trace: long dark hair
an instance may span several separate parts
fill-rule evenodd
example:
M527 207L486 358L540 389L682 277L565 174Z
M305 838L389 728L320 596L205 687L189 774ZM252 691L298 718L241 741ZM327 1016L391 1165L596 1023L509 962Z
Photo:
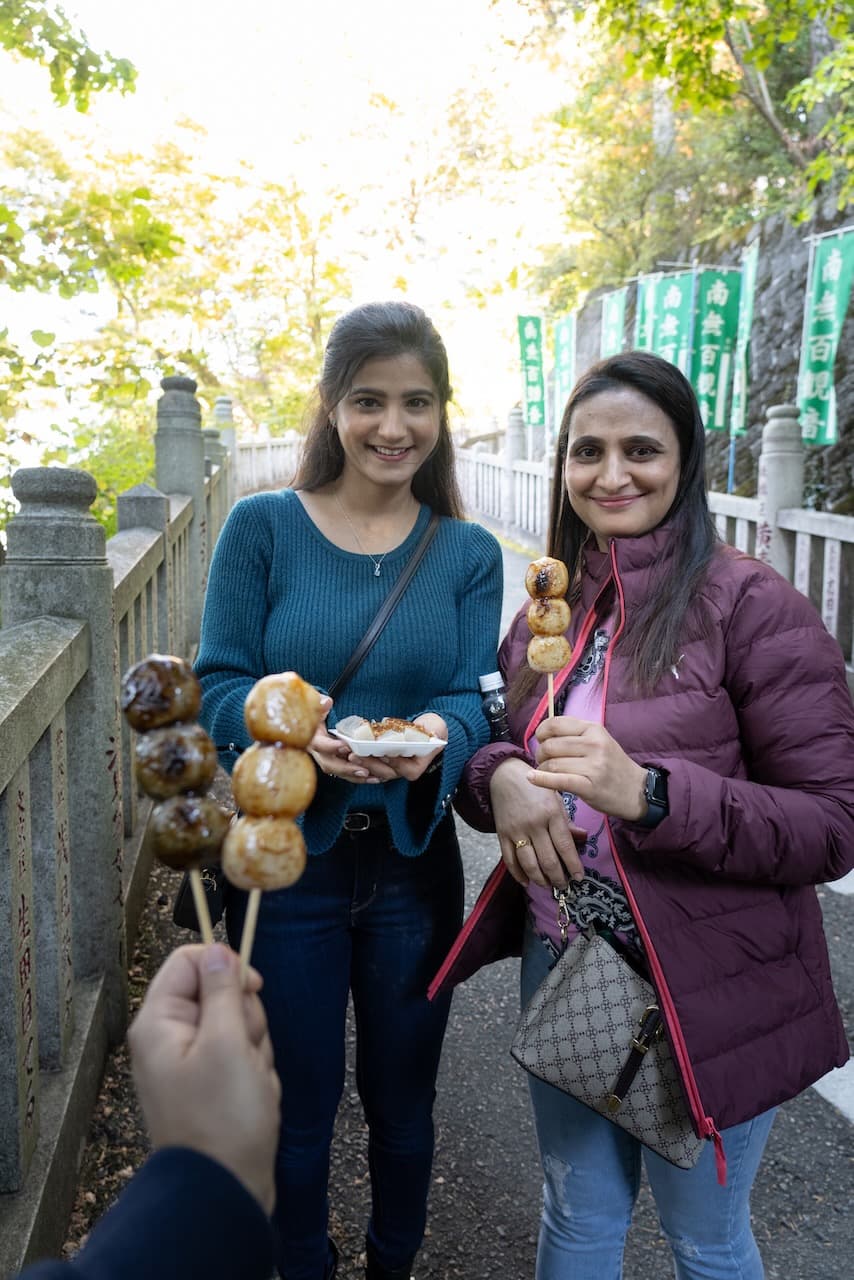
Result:
M583 548L591 532L570 505L566 489L565 470L572 414L583 401L603 392L633 389L660 408L671 421L678 439L680 455L680 477L674 501L661 523L668 523L673 530L667 574L660 574L650 595L634 609L618 642L617 650L629 660L633 679L639 691L648 692L677 660L684 619L718 545L718 537L708 504L705 479L705 432L697 400L690 383L675 365L647 351L629 351L598 362L582 375L571 392L562 417L556 449L547 540L547 553L566 562L570 576L570 599L579 595ZM524 697L531 683L521 680L513 688L514 700Z
M412 493L439 514L462 518L463 506L455 474L453 449L448 420L448 408L452 394L446 349L437 329L422 309L404 300L360 305L337 319L329 336L320 377L308 417L307 433L292 487L312 492L338 478L343 470L344 454L336 428L330 423L330 414L352 386L360 368L369 360L413 355L422 363L432 379L440 404L440 425L437 446L412 479Z

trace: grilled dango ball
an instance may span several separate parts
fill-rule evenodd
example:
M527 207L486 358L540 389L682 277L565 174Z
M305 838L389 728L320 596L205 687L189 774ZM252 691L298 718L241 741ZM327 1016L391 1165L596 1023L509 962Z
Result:
M288 746L302 748L309 744L322 718L321 696L295 672L284 672L263 677L253 687L245 701L244 718L249 733L253 739L268 743L281 743Z
M190 665L181 658L169 655L153 654L130 668L123 677L121 688L121 708L131 726L140 733L181 721L191 721L197 717L201 705L202 695L201 686Z
M211 796L180 794L154 805L150 821L155 856L163 863L173 869L184 871L218 860L219 852L229 827L230 817Z
M534 636L528 644L527 653L527 660L530 667L540 673L553 673L559 671L570 661L571 653L570 645L563 634L558 636Z
M315 766L311 758L303 749L260 743L256 743L241 754L234 767L232 775L232 785L235 802L244 813L261 816L294 817L309 807L315 795L317 783Z
M564 599L553 597L543 597L532 601L527 611L527 622L532 633L537 636L554 636L563 634L569 626L571 617L570 607Z
M526 570L525 585L528 594L535 599L546 597L561 597L565 595L569 584L568 572L564 563L557 559L546 556L533 561Z
M254 816L239 817L228 833L222 847L222 868L230 883L240 889L270 891L289 887L300 878L306 863L306 850L301 830L293 820L287 818Z
M162 799L187 791L204 792L213 780L218 762L216 748L208 735L197 723L171 725L139 735L135 743L135 776L142 790L150 796Z

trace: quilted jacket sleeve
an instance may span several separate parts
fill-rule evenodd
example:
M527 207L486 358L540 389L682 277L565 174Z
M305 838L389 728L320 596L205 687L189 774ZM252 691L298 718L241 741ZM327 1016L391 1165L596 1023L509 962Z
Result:
M616 821L612 825L619 845L639 853L672 858L726 877L785 885L815 884L841 877L854 866L854 714L841 653L809 601L769 568L755 563L745 572L729 616L721 618L725 651L724 683L737 716L747 779L722 777L698 763L674 757L651 760L669 770L670 815L652 832Z

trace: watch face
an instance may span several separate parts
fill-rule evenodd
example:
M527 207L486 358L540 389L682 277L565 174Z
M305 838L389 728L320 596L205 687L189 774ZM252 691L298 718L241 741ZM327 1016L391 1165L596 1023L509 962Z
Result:
M650 768L648 771L645 792L647 800L666 806L668 797L666 777L663 772L657 769Z

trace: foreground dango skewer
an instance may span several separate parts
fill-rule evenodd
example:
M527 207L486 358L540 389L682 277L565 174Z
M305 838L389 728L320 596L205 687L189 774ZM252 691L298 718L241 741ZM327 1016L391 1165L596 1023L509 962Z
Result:
M564 562L551 557L541 557L530 564L526 572L525 585L532 602L527 611L527 621L533 636L527 648L528 663L536 671L547 674L549 709L549 716L554 717L554 672L562 669L570 661L571 649L565 635L571 621L571 611L564 597L569 585L568 573Z
M232 775L233 795L242 815L227 834L222 851L222 867L231 884L249 892L240 948L241 967L248 965L254 941L261 891L288 888L302 875L307 858L302 832L294 819L310 805L316 791L316 770L306 749L323 715L320 694L292 671L268 676L257 682L247 697L243 714L248 731L255 741L237 760Z
M188 662L170 655L152 654L126 671L121 687L121 707L130 725L136 732L134 771L141 789L155 800L150 822L155 857L169 868L188 872L201 934L204 942L213 941L212 926L199 868L205 863L217 860L231 817L211 796L205 794L217 771L217 754L213 742L195 720L201 705L202 689Z

